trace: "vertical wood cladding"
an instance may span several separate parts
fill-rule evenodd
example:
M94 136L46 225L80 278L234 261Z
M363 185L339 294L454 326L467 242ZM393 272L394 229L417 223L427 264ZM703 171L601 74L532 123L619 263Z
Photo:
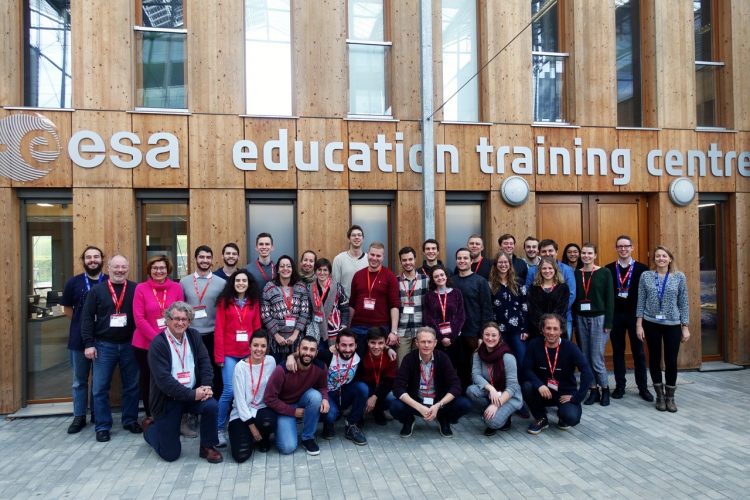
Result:
M240 262L244 263L248 254L246 246L246 220L247 206L245 198L245 191L241 185L232 189L221 188L203 189L191 189L189 194L190 198L189 203L190 218L189 231L189 242L190 248L188 249L191 272L195 271L194 266L193 251L197 246L205 244L211 247L214 253L213 269L223 264L221 256L221 248L228 242L235 242L240 247Z
M19 292L21 279L19 262L21 261L20 250L20 238L17 234L18 229L15 229L16 234L12 237L5 237L0 240L0 315L4 326L0 338L0 413L7 413L12 412L20 408L22 400L22 336L21 329L22 321L21 296ZM18 199L12 189L3 186L0 190L0 212L10 221L18 221L20 217ZM13 224L18 228L20 224ZM11 228L11 234L15 231Z
M0 104L14 106L22 105L23 101L22 91L23 79L23 65L22 61L23 43L22 0L6 0L0 4L0 38L3 48L0 52L0 94Z

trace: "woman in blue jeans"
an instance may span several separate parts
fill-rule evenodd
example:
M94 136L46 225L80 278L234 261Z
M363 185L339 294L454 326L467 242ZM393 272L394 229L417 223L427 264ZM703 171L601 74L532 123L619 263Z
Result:
M498 325L504 341L508 344L519 365L523 363L526 350L526 341L528 337L527 323L528 305L526 288L517 278L511 262L505 253L499 252L495 259L494 265L491 269L489 279L492 297L495 321Z

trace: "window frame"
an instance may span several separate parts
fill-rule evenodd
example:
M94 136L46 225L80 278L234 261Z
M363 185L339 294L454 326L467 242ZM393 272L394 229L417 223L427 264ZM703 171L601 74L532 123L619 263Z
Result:
M532 95L531 103L532 107L532 124L537 125L564 125L572 123L569 116L571 107L569 101L570 52L562 51L561 48L566 47L565 29L566 25L565 13L567 6L566 0L546 0L542 0L541 10L536 13L532 13L529 25L531 29L532 45L531 49ZM563 63L561 90L559 99L560 101L559 118L551 121L537 119L536 100L536 90L534 71L534 65L535 57L543 57L560 58ZM540 11L544 14L538 17L538 23L545 16L549 14L551 9L557 9L557 51L540 51L534 50L534 19ZM551 7L545 7L548 2Z
M704 130L725 130L728 126L723 108L725 97L723 90L723 79L726 78L725 72L727 65L723 59L724 52L719 32L723 27L718 5L716 0L708 0L710 26L711 60L696 59L698 47L696 42L694 57L695 77L695 84L696 128ZM703 68L712 68L714 91L713 107L714 123L708 125L699 123L700 115L698 111L698 86L699 76ZM699 35L695 30L695 20L693 24L694 40Z
M187 209L186 232L188 240L186 246L188 261L188 270L189 268L191 254L190 247L190 205L189 192L186 190L135 190L137 220L137 256L134 267L131 259L131 269L134 269L136 274L131 273L129 278L139 282L142 281L144 274L144 267L148 257L147 248L144 231L146 212L143 205L187 204ZM169 278L177 281L183 276L179 276L177 272L178 268L177 255L175 255L173 265L173 273Z

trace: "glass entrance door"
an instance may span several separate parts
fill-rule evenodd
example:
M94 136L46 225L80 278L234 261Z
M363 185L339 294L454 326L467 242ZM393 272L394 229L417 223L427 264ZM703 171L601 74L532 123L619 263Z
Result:
M64 315L60 300L65 282L73 274L72 223L72 209L69 203L50 203L27 200L24 206L25 241L24 246L24 283L26 302L25 372L26 376L25 400L30 403L65 400L71 397L71 373L69 353L67 348L70 320Z
M704 361L718 361L724 359L725 329L725 305L724 294L725 282L723 258L725 254L723 232L723 217L724 205L720 202L707 202L701 201L699 205L700 284L701 314L701 333L702 355Z

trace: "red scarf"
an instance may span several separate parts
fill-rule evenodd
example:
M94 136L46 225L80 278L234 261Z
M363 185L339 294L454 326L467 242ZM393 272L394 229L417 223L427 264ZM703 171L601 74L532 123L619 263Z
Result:
M503 358L504 355L511 352L507 344L502 343L490 353L487 348L485 343L482 343L478 350L478 354L481 361L489 365L492 372L492 382L494 387L499 391L504 391L506 388L506 383L505 368ZM489 376L486 377L489 381Z

